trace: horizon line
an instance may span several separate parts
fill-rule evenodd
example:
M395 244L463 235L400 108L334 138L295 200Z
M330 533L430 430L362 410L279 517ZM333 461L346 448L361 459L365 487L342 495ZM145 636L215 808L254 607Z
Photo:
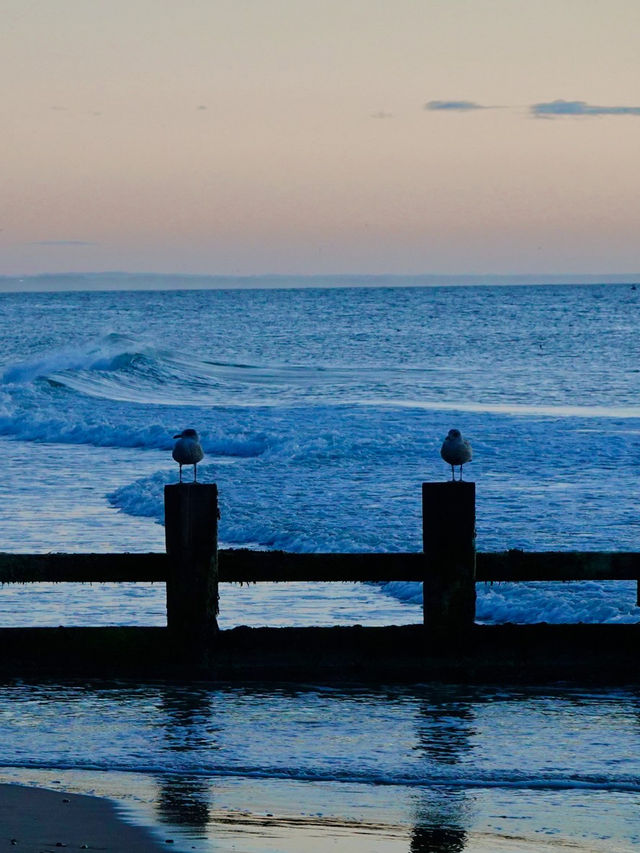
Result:
M184 290L231 289L303 289L307 287L322 288L388 286L411 287L466 286L580 285L599 284L633 285L640 284L640 273L380 273L281 274L275 273L251 274L133 272L112 270L88 272L49 272L28 274L0 275L0 293L22 292L25 288L18 285L28 285L28 292L59 292L93 290L118 291L153 290L177 291ZM186 286L181 286L180 278Z

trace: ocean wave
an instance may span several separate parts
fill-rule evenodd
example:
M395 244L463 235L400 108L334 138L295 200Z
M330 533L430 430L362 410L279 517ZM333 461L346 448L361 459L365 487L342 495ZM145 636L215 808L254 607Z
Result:
M0 378L1 384L28 384L39 378L53 377L66 371L79 371L83 370L107 372L126 369L141 355L136 352L134 342L125 336L114 334L110 334L94 343L90 343L82 347L67 347L56 350L34 359L18 363L5 369Z
M355 371L348 368L327 368L321 365L256 364L212 360L134 340L123 335L111 334L81 347L61 349L6 367L0 379L3 386L26 386L44 382L55 388L64 388L89 397L121 402L155 404L167 406L216 405L261 405L318 396L326 391L327 386L349 388L360 373L368 374L366 369ZM378 382L379 374L377 370L370 372Z
M369 363L357 365L264 363L218 360L118 334L109 334L82 346L61 348L6 367L0 378L0 386L6 390L44 384L91 398L123 403L170 406L249 407L324 404L382 409L395 408L422 412L525 417L529 418L640 419L640 407L631 401L597 405L567 400L550 387L536 395L515 386L512 396L501 391L498 395L487 386L481 395L458 367L440 363L433 357L420 364L394 364ZM455 391L455 402L451 397L452 387Z
M142 427L138 427L125 424L93 423L81 420L70 421L62 418L42 418L23 413L10 416L0 416L0 435L23 441L63 444L81 444L99 447L136 448L170 450L174 444L172 430L159 424ZM270 445L265 435L229 436L202 433L201 442L206 453L211 456L254 457L263 454Z
M210 404L215 401L215 392L226 384L245 382L252 369L250 365L208 362L118 334L111 334L80 347L59 349L30 360L12 365L5 369L0 380L3 386L26 386L44 382L55 388L64 388L91 397L121 402L144 403L175 406L199 404Z
M553 791L587 790L605 792L640 793L640 778L632 775L594 774L564 774L555 772L529 773L498 769L486 772L478 771L427 772L421 771L414 773L333 768L329 770L322 768L288 767L261 765L231 764L205 768L200 764L178 764L170 766L164 764L121 761L110 758L102 761L72 761L45 759L36 759L17 762L13 760L0 760L0 768L32 770L85 771L99 772L103 771L135 773L157 776L185 776L209 779L224 778L268 779L304 782L325 782L418 788L546 790Z

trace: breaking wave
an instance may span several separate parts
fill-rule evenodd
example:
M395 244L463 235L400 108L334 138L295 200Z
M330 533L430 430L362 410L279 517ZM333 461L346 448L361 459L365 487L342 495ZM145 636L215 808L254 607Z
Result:
M236 393L243 384L257 381L265 372L247 365L207 362L169 350L165 350L151 346L143 346L126 336L111 334L96 343L78 348L64 348L33 360L16 364L4 370L1 381L4 386L21 386L46 383L55 388L69 389L79 394L110 401L153 404L168 406L211 405L219 402L221 392Z
M517 393L511 400L498 399L489 391L479 400L476 391L465 390L466 377L458 368L425 364L395 366L381 365L340 366L317 364L261 364L208 360L175 349L163 348L119 334L109 334L84 346L63 348L6 367L0 378L0 391L14 397L28 390L57 390L104 401L172 407L202 406L215 407L227 406L246 407L330 404L379 408L394 407L434 413L487 414L529 417L577 417L587 419L640 418L640 406L630 403L622 405L593 405L562 402L552 399L523 401ZM450 387L457 389L455 402L449 398Z
M18 416L0 416L0 436L10 437L18 440L59 444L79 444L103 447L169 450L173 445L171 428L159 424L147 427L131 427L126 424L94 423L83 421L70 422L62 419L50 419L22 414ZM263 436L238 437L219 435L202 435L202 444L206 454L215 456L254 457L266 452L270 442ZM173 428L180 428L179 424Z

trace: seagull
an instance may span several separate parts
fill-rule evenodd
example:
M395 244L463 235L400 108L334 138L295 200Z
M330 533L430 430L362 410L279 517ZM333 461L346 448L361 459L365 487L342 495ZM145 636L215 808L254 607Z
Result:
M179 434L172 436L177 440L172 453L173 459L180 465L180 482L182 482L182 466L188 464L192 464L194 471L194 482L197 482L196 464L203 458L204 454L196 430L190 428L184 430Z
M452 481L455 481L455 471L454 466L460 465L460 482L462 479L462 468L463 464L472 460L472 449L468 440L464 439L458 429L450 429L441 447L441 456L445 462L451 465L452 471Z

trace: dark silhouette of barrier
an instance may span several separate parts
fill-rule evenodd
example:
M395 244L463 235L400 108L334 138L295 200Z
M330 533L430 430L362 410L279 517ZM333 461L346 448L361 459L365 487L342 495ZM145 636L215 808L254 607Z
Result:
M423 552L402 553L296 553L217 548L218 518L218 493L216 484L184 483L165 487L166 553L58 554L22 554L0 553L0 583L53 582L166 582L167 598L167 626L172 637L190 646L206 645L216 639L219 584L300 581L357 581L361 582L416 581L424 584L424 627L429 633L463 633L474 625L475 613L475 587L477 582L601 580L640 580L640 552L525 552L518 550L490 553L475 552L475 486L473 482L423 483Z

